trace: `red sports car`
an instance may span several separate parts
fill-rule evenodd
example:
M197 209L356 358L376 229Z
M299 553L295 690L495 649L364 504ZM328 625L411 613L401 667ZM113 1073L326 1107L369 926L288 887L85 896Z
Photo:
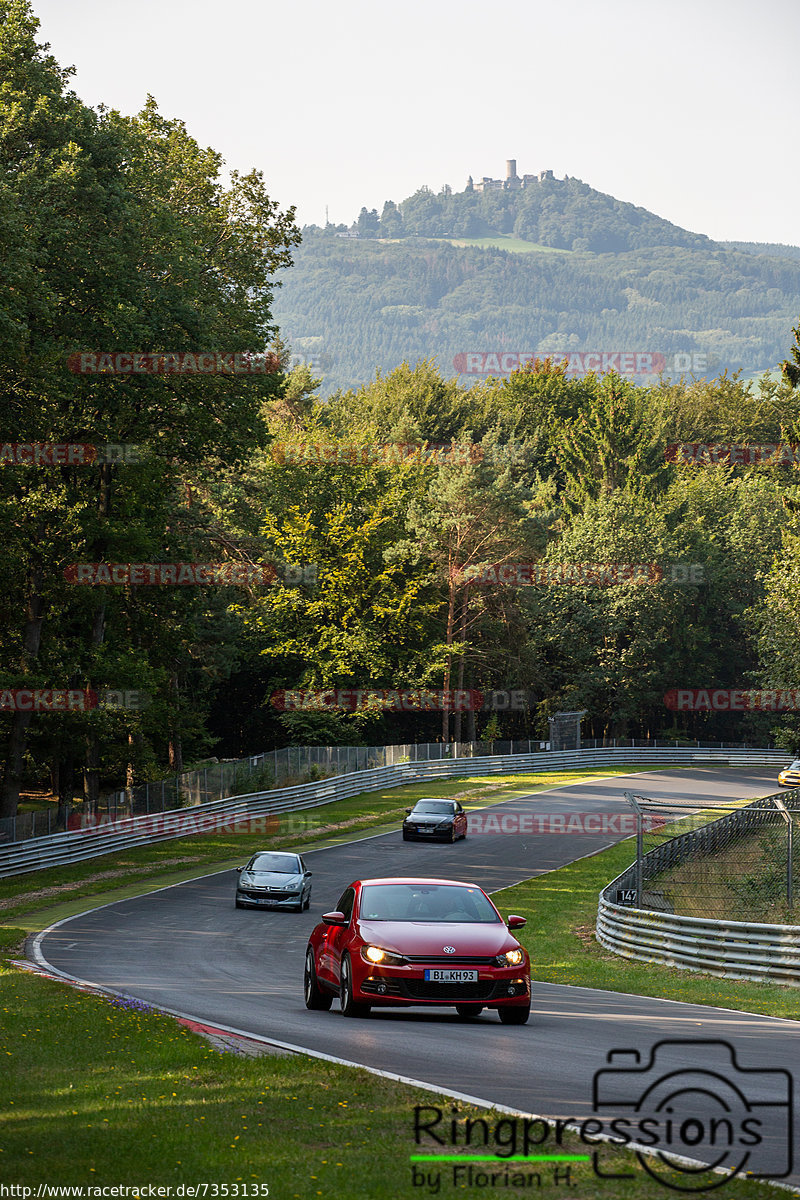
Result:
M525 1024L530 1013L530 965L527 953L509 931L525 925L525 917L509 915L507 926L487 894L476 885L437 879L381 878L356 881L345 890L334 911L325 914L311 934L306 952L304 990L307 1008L329 1010L335 996L339 998L342 1013L349 1017L366 1016L372 1006L454 1006L460 1017L477 1016L484 1007L497 1009L503 1024Z

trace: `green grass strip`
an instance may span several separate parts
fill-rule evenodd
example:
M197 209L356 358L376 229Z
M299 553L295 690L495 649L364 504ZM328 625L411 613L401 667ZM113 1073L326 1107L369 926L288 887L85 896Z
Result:
M268 1187L270 1200L395 1200L430 1194L412 1177L413 1170L434 1177L432 1185L447 1200L464 1194L463 1165L422 1166L409 1162L409 1155L436 1149L414 1137L414 1106L436 1104L458 1120L484 1118L493 1126L509 1116L354 1069L302 1055L266 1055L255 1059L217 1050L173 1019L138 1006L120 1007L109 1000L21 970L0 967L0 1178L6 1186L82 1186L84 1200L95 1200L89 1188L148 1185L176 1189L205 1184L218 1186L217 1196L263 1196ZM609 1145L594 1146L604 1173L626 1178L598 1179L578 1135L565 1129L558 1138L552 1130L542 1154L553 1148L552 1165L539 1161L542 1190L554 1200L664 1200L664 1186L650 1178L631 1152ZM516 1164L495 1182L479 1180L481 1198L531 1197L530 1175ZM724 1195L731 1200L775 1200L776 1193L764 1183L737 1181L725 1185ZM469 1032L479 1056L482 1030L477 1026ZM519 1031L509 1029L509 1054ZM478 1152L500 1148L492 1140ZM135 1189L128 1200L146 1199Z

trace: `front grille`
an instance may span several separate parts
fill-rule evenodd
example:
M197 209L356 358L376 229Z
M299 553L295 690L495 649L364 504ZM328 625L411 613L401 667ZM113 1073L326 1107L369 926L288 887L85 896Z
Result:
M259 900L264 899L272 901L279 901L291 899L300 899L297 893L282 891L243 891L240 895L255 900Z
M497 984L492 981L481 981L474 983L437 983L420 980L403 981L402 988L408 998L431 1000L440 999L444 1001L479 1000L489 1000L493 998ZM504 987L501 995L507 994Z
M405 955L404 957L411 963L454 965L491 966L496 964L495 956L470 956L448 955Z

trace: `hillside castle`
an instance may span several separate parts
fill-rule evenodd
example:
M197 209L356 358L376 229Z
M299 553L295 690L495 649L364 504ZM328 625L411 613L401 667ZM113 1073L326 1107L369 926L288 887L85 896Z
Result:
M468 178L466 190L479 192L495 190L512 190L522 188L531 184L542 182L547 180L554 181L554 175L552 170L544 170L536 174L526 174L521 177L517 175L516 160L506 160L506 178L501 180L484 177L479 182L474 182L471 174Z

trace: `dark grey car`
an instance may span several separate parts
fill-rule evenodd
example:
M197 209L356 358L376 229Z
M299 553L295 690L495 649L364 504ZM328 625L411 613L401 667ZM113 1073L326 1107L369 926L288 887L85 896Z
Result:
M235 903L237 908L246 907L285 908L301 911L309 907L311 892L311 874L300 855L286 852L261 851L254 854L246 866L239 869L239 879L237 883Z
M467 826L467 816L460 803L454 800L432 799L420 799L412 810L406 810L407 816L403 823L402 830L403 840L443 840L454 842L459 838L466 838Z

